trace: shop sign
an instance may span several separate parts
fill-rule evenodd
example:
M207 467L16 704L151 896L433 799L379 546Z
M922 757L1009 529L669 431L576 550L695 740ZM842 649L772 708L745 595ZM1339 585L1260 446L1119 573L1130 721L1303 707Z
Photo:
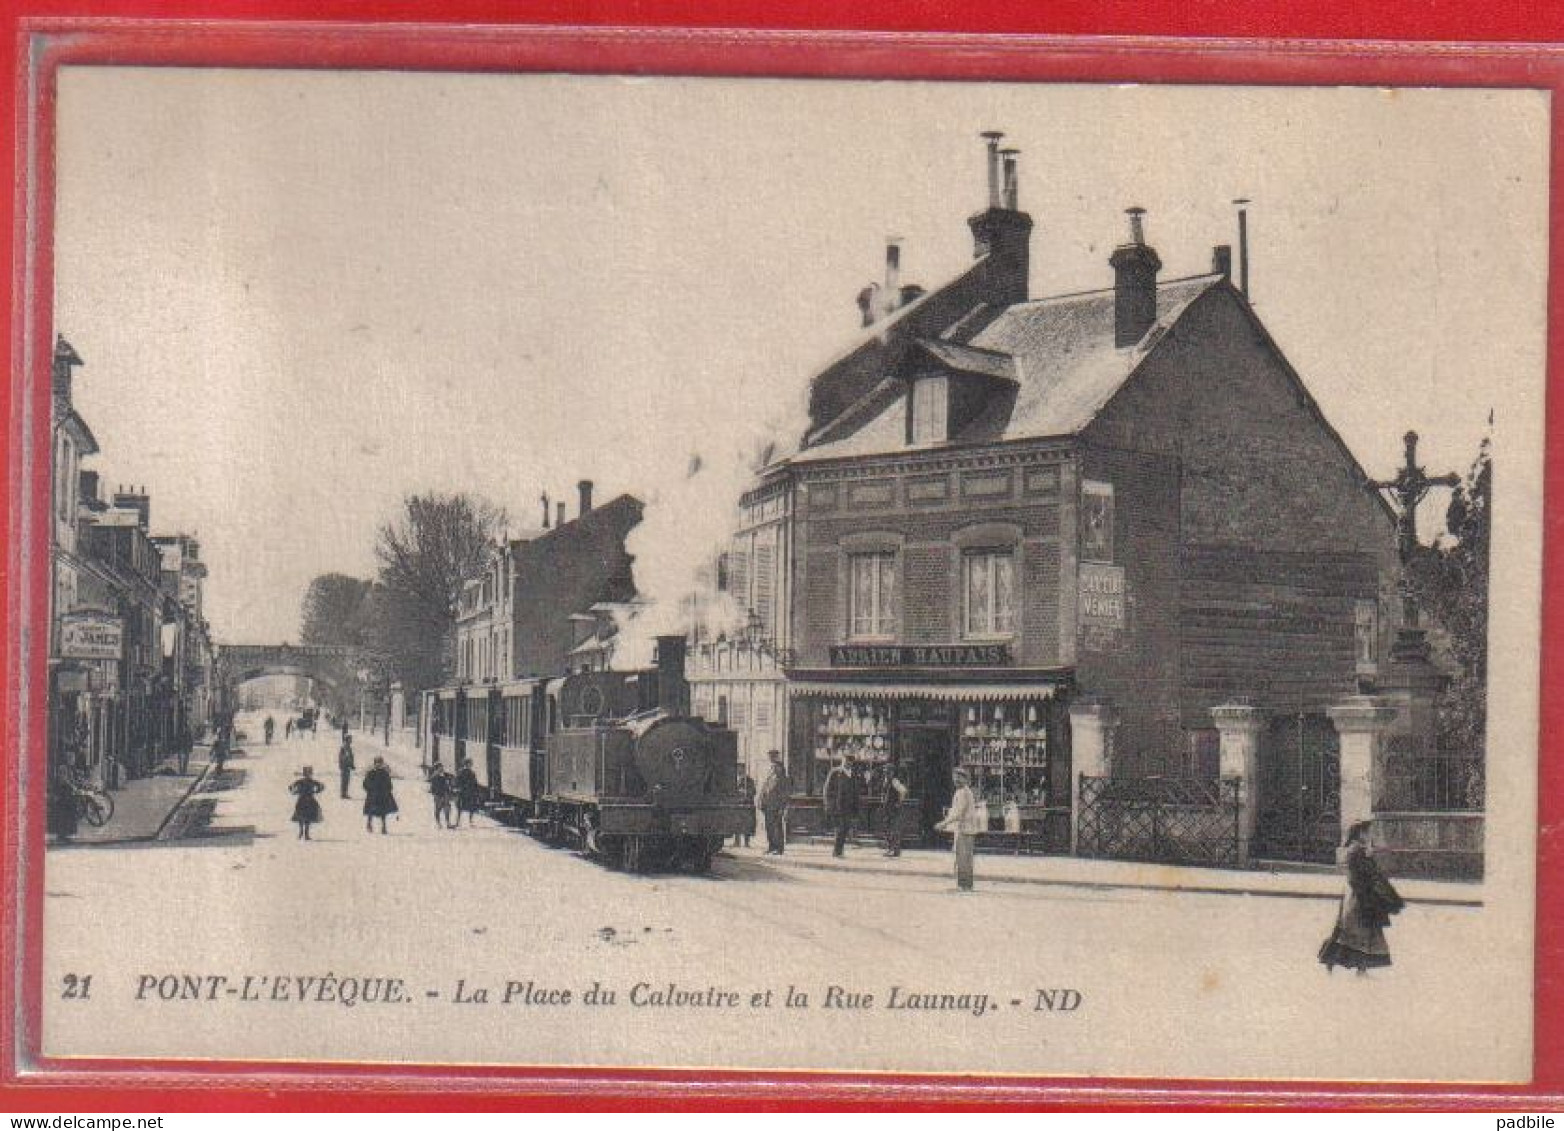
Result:
M912 646L890 645L851 645L833 646L830 650L831 665L837 667L984 667L1003 666L1012 663L1008 644L963 644Z
M64 658L94 660L118 660L121 654L122 640L122 624L118 618L99 613L71 613L61 618L60 653Z
M1083 642L1093 650L1104 650L1119 641L1126 626L1126 587L1123 567L1093 562L1082 562L1079 568L1078 620Z

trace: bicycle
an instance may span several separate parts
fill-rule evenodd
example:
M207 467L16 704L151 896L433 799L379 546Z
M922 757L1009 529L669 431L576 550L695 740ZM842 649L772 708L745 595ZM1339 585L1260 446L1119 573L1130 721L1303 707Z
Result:
M75 777L70 783L78 819L85 820L91 827L102 827L112 818L114 811L114 800L112 795L90 783Z

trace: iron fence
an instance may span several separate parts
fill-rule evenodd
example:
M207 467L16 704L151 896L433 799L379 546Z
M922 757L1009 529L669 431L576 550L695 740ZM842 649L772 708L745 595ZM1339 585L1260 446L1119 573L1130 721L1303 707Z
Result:
M1387 743L1383 766L1382 784L1375 808L1381 812L1472 812L1484 809L1485 791L1485 761L1481 754L1429 746L1408 736L1393 736Z
M1188 777L1095 777L1081 775L1077 847L1078 855L1162 863L1234 866L1240 863L1239 826L1239 780L1233 777L1213 780Z

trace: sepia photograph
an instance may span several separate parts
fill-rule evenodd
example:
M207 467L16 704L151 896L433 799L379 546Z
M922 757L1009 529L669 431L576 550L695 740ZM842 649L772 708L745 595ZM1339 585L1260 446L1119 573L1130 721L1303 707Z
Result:
M22 855L39 888L37 1063L684 1069L1014 1077L1524 1083L1532 1079L1551 102L1547 90L744 78L68 64L53 74L47 333L28 345L51 384L15 401L48 418L48 448L22 457L47 517L47 624L31 623L48 748L13 768L47 835Z

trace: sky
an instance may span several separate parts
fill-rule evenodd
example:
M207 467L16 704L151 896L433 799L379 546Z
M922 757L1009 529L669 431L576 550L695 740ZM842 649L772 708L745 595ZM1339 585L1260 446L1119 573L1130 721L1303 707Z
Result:
M1542 92L871 82L70 67L60 72L55 325L82 357L75 400L103 447L95 462L105 486L145 485L155 532L197 532L210 570L205 605L221 642L297 640L303 590L321 572L372 575L374 532L411 491L473 491L508 507L517 531L538 525L540 492L575 507L577 480L594 479L599 503L629 491L651 503L639 560L697 556L726 528L752 452L768 437L799 430L809 378L859 334L855 294L883 271L885 238L902 237L902 280L934 288L972 261L967 219L986 199L981 130L1000 129L1020 152L1020 205L1032 215L1033 297L1111 286L1107 256L1126 236L1125 207L1141 206L1166 279L1208 271L1212 244L1237 242L1233 198L1248 197L1254 308L1358 459L1373 476L1392 475L1407 428L1417 429L1430 473L1468 468L1493 412L1501 482L1507 428L1526 461L1511 481L1538 495L1545 317L1548 100ZM696 453L706 471L695 491L685 477Z

